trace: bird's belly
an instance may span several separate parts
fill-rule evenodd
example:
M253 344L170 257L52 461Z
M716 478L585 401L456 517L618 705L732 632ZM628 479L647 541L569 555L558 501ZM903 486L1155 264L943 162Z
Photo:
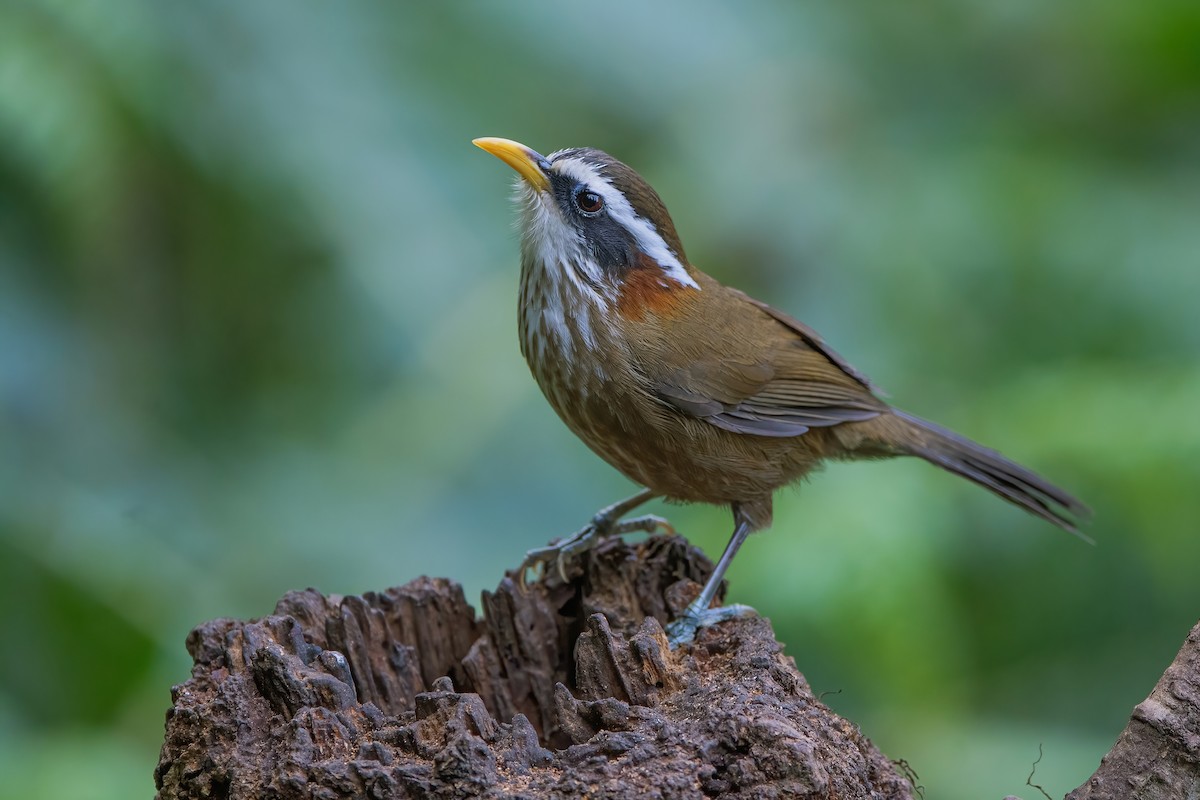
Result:
M804 441L807 436L784 439L731 433L667 407L637 388L633 374L617 377L600 368L571 376L560 370L542 370L531 361L531 368L544 395L563 421L589 448L632 481L674 500L725 504L760 499L811 470L820 458L815 439ZM575 368L585 366L576 361Z

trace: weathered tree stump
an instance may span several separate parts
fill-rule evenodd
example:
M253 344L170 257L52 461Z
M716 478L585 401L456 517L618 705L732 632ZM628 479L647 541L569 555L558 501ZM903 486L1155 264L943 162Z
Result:
M679 538L652 537L635 547L614 539L583 556L566 582L554 573L522 593L511 575L483 599L484 618L479 621L456 583L425 577L379 594L326 597L313 590L287 594L269 617L254 621L216 620L194 629L186 642L195 662L190 680L175 687L156 777L159 798L537 798L910 798L915 790L905 772L882 755L855 726L832 713L815 696L762 617L741 618L700 632L694 646L671 652L662 625L694 596L712 564ZM1136 708L1128 727L1093 777L1069 796L1070 800L1161 800L1200 797L1200 624L1149 698Z
M614 539L585 555L566 583L553 573L523 593L510 575L483 600L484 619L478 621L457 583L425 577L379 594L328 598L313 590L287 594L268 618L249 622L219 619L194 629L186 644L195 661L191 679L175 688L156 779L160 798L467 798L471 797L604 798L910 798L912 785L856 728L820 703L761 617L749 617L701 631L694 647L669 651L662 625L694 596L712 564L679 538L652 537L635 547Z

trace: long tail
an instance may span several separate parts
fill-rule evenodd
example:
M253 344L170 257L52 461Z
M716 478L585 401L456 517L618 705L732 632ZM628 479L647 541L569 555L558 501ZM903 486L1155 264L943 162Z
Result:
M893 408L893 415L914 427L904 449L907 453L918 456L941 468L974 482L1013 504L1074 534L1090 544L1094 540L1078 531L1077 524L1091 516L1091 510L1082 502L1038 475L996 452L935 424Z

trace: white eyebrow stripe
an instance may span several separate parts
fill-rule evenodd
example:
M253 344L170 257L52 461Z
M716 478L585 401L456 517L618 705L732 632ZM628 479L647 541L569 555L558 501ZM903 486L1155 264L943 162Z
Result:
M700 290L699 286L672 252L651 221L637 215L626 197L601 175L593 165L579 158L567 158L555 161L557 153L549 157L555 167L563 174L581 183L602 196L610 216L632 234L640 249L659 265L667 276L679 284Z

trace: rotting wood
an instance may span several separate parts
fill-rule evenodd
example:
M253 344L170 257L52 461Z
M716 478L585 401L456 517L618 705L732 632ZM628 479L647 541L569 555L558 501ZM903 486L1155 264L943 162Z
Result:
M553 574L521 593L510 574L493 593L485 593L479 621L456 583L426 577L384 592L339 598L307 590L286 595L269 617L253 621L217 620L197 627L186 642L195 662L191 679L175 687L156 779L160 798L538 797L551 798L694 798L715 797L910 798L911 784L858 730L819 702L762 617L750 617L701 631L695 646L673 653L667 646L662 624L694 595L712 564L681 539L655 536L635 546L613 539L582 557L566 583Z
M711 571L711 562L680 538L653 536L636 546L613 539L581 557L565 582L552 573L522 593L510 573L493 593L484 593L481 620L450 580L421 578L404 586L361 596L324 596L314 590L288 593L270 616L249 622L223 619L199 625L186 640L195 663L190 680L174 688L156 778L159 798L475 798L912 798L914 790L906 768L889 762L858 729L819 702L762 617L740 618L700 632L695 645L672 653L662 632L665 621L688 603ZM1169 800L1200 797L1200 628L1198 624L1150 696L1135 708L1128 726L1092 777L1068 796L1068 800Z

